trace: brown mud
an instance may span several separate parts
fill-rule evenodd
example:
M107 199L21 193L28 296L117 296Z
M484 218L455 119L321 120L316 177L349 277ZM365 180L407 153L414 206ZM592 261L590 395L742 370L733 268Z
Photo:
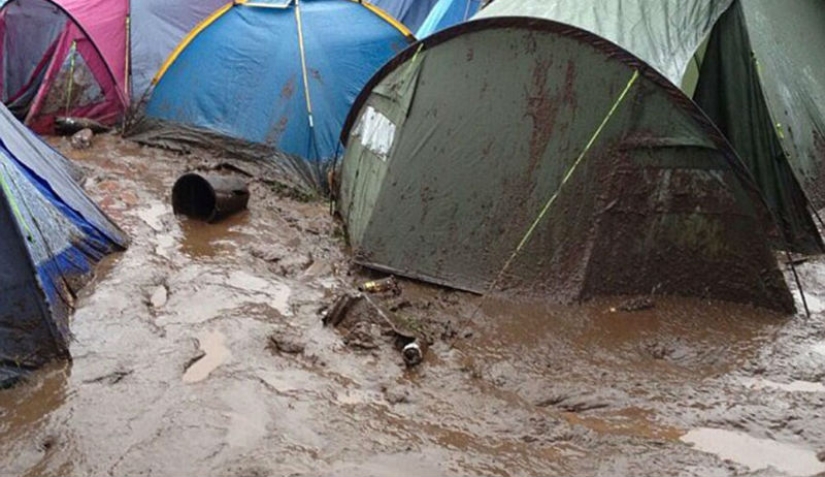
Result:
M26 383L0 393L0 475L496 475L813 475L825 471L817 456L825 446L825 261L813 260L799 266L813 316L782 317L754 308L697 300L657 298L641 308L621 297L570 307L487 299L401 280L402 295L375 298L432 342L422 365L408 370L390 335L368 324L341 329L323 327L321 309L374 275L351 267L339 226L329 217L327 204L299 202L280 195L262 182L252 181L250 209L216 225L203 224L173 215L169 196L176 177L202 161L140 146L107 135L96 137L93 149L72 151L66 139L53 142L86 170L85 189L134 239L129 251L106 260L82 295L73 320L73 364L56 364L34 374ZM359 334L356 346L344 336L357 330Z

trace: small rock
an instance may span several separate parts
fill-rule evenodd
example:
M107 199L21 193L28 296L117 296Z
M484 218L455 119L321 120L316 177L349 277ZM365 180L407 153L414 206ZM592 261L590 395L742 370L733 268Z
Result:
M817 459L821 462L825 462L825 449L824 449L817 454Z
M274 244L270 245L264 245L253 247L250 251L250 255L268 262L278 262L290 255L289 250L286 248L278 244Z
M92 130L88 128L86 128L79 131L72 136L70 143L74 149L86 149L91 147L94 134Z
M305 343L299 341L297 337L289 336L278 336L273 334L269 338L269 347L275 351L287 354L300 354L304 352L305 348Z
M153 292L150 298L150 303L153 308L161 308L167 303L168 299L168 291L165 285L159 285Z
M410 395L409 390L403 387L399 386L393 386L383 390L385 399L391 404L395 404L410 403Z

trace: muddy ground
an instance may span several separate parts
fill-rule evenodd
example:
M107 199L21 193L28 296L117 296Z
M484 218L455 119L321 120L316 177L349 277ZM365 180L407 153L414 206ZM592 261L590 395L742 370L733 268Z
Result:
M421 366L407 370L391 336L374 323L358 327L358 340L350 336L351 324L335 330L322 326L320 308L373 275L351 267L339 225L329 216L326 202L297 202L261 182L252 181L250 210L213 226L174 216L169 193L176 177L203 160L142 147L111 136L100 136L92 150L73 151L65 139L52 142L86 169L85 189L133 238L131 249L106 260L80 298L73 322L73 364L54 364L11 390L0 391L0 475L387 475L813 475L825 471L816 455L825 449L825 260L813 260L799 266L813 316L782 317L748 307L694 300L657 298L654 308L632 312L617 311L621 298L570 307L532 303L506 303L401 280L402 295L376 298L433 341Z

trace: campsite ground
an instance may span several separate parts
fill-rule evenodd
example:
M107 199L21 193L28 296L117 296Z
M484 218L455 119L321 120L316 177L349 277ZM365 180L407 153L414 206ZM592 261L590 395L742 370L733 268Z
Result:
M654 309L631 312L612 311L622 300L604 300L573 307L489 300L403 280L401 297L376 298L434 340L422 365L408 371L389 337L373 324L325 329L318 310L371 275L350 265L339 225L329 215L325 202L297 202L259 181L252 182L250 210L217 225L201 224L173 215L169 200L172 183L181 173L203 161L135 145L112 136L100 136L90 151L72 151L65 139L52 141L86 169L85 188L133 238L131 249L107 260L79 299L73 323L73 365L52 365L16 388L0 392L0 474L5 475L645 475L812 475L825 471L816 454L825 448L825 262L816 259L799 266L813 315L784 318L747 307L685 299L656 299Z

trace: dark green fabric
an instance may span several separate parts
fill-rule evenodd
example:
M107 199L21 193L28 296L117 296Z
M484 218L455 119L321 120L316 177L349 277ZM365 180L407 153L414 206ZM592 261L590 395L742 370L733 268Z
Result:
M638 60L610 44L577 29L538 19L499 18L475 21L426 39L419 54L409 50L381 72L355 105L352 129L344 134L348 148L342 165L340 207L358 263L382 270L466 290L486 292L551 196L559 195L496 288L565 301L589 298L596 295L661 293L727 299L788 311L794 306L765 235L771 223L758 191L732 150L691 101L665 79L646 67L601 133L595 133L631 78ZM396 127L387 153L375 149L376 125L390 122ZM592 146L566 182L562 181L592 139Z
M823 124L822 110L824 75L820 79L807 77L815 71L825 71L825 2L802 0L787 2L750 0L737 3L721 17L709 41L694 98L732 143L759 185L782 230L784 238L778 245L800 252L814 253L823 251L822 241L810 214L801 182L816 207L823 207L819 169L825 149L816 152L815 143L817 135L822 138ZM820 25L817 32L804 25ZM803 32L822 39L819 43ZM802 27L804 31L783 31Z

